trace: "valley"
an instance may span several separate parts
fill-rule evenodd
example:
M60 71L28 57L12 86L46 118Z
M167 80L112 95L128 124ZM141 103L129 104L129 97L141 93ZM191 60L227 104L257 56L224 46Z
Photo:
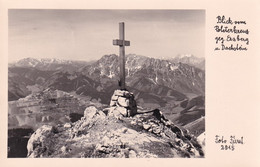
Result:
M43 125L56 125L74 122L83 116L85 108L90 106L94 106L100 109L108 107L112 95L115 89L118 89L119 71L117 55L104 55L101 59L91 62L60 61L50 60L44 60L42 61L30 58L9 65L8 72L8 129L15 131L15 129L31 129L34 131ZM126 84L129 91L134 93L138 108L141 110L150 110L159 109L169 120L182 127L190 131L193 135L198 136L205 131L205 72L203 66L203 60L195 60L195 56L185 59L180 57L172 60L157 59L131 54L126 56ZM11 151L14 147L13 143L18 140L22 141L26 135L22 136L18 139L14 139L14 135L8 139ZM196 64L193 67L192 63Z

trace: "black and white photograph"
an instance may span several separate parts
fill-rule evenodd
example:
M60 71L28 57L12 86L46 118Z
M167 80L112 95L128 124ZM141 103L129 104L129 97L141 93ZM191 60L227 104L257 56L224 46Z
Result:
M205 65L205 23L206 11L201 9L192 10L126 9L8 9L8 16L8 150L8 158L205 158L205 133Z
M55 158L171 158L177 157L190 158L203 158L205 154L205 52L205 10L79 10L9 9L8 14L9 45L8 66L8 157Z

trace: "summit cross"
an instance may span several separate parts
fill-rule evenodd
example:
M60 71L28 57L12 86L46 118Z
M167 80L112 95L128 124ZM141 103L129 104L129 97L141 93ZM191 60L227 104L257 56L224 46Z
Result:
M121 89L121 90L125 90L126 89L125 78L125 46L130 46L130 41L126 41L125 38L124 22L120 22L119 25L119 39L117 39L113 40L113 45L118 45L119 47L119 56L120 72L120 78L119 85Z

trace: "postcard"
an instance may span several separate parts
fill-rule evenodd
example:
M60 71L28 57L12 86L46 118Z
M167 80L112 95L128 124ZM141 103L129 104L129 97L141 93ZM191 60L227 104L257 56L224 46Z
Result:
M1 0L0 20L1 32L1 96L0 161L1 166L26 166L30 165L45 166L99 165L114 166L156 166L160 165L203 166L259 166L259 127L260 71L259 46L260 39L259 2L255 0L247 1L186 1L169 0L165 1L115 1L70 1L62 2L58 0L50 1L9 1Z

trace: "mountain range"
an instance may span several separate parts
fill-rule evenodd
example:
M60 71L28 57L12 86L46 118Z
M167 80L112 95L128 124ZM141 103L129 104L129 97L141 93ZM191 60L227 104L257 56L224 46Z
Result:
M58 70L69 71L73 71L79 68L92 63L92 61L82 61L68 60L64 60L52 58L42 58L38 59L36 58L32 58L28 57L30 58L25 58L13 63L10 63L9 66L14 67L32 67L39 70L48 71Z
M100 59L95 62L85 62L49 59L35 59L29 58L23 59L14 64L9 64L8 77L8 100L11 101L28 96L29 94L39 92L49 88L79 95L89 97L91 100L98 101L103 104L109 104L109 102L114 90L118 88L119 72L119 57L113 54L111 55L105 55ZM174 63L172 60L157 59L131 54L126 56L126 84L128 89L135 94L135 98L140 107L152 109L155 107L160 108L164 108L168 111L178 107L178 110L184 110L185 107L179 106L180 102L190 100L196 97L204 98L205 90L205 71L199 68L195 67L203 59L192 56L177 56ZM193 59L187 65L180 60L186 61ZM195 62L194 66L189 65Z
M118 85L119 75L119 56L112 54L110 55L105 55L97 61L88 62L51 59L37 59L29 58L23 59L15 63L9 64L8 71L8 99L9 103L8 122L9 129L20 128L30 128L35 130L43 124L56 125L62 123L71 122L72 118L80 118L83 114L84 110L87 106L92 105L101 108L108 106L112 95L115 89L119 89ZM205 131L205 60L191 55L180 55L172 59L158 59L132 54L126 55L126 81L127 89L135 95L135 99L140 110L152 110L156 108L160 109L167 118L175 123L188 129L193 135L198 136Z
M100 97L103 103L107 103L112 93L111 89L115 89L117 86L119 78L119 70L118 55L105 55L99 60L83 66L71 62L55 63L58 61L39 62L33 59L23 59L16 64L9 67L9 100L16 100L21 97L24 97L33 91L33 87L37 90L52 87L56 89L68 92L75 91L79 94L89 95L97 99ZM164 60L134 55L126 55L126 82L128 89L134 92L140 92L140 96L144 96L148 93L178 99L182 99L185 97L184 93L191 93L200 95L205 93L205 71L190 65L179 62L180 63L174 63L169 60ZM70 67L71 70L63 70L65 65ZM105 98L103 93L110 95ZM56 62L53 64L50 62Z

